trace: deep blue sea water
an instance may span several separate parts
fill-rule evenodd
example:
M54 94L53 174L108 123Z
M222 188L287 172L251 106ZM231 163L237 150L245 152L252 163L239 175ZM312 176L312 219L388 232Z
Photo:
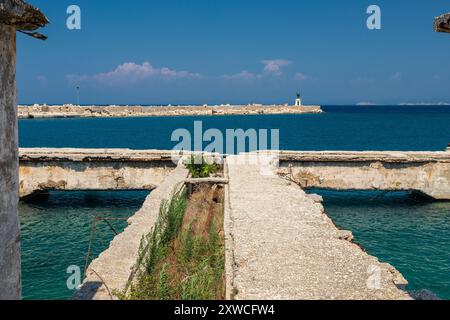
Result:
M347 106L324 106L325 114L313 115L289 115L251 116L126 118L94 119L43 119L23 120L19 121L20 147L130 148L135 149L172 149L176 143L169 140L174 129L184 128L192 131L194 120L202 120L204 129L217 128L223 132L227 129L280 129L280 148L287 150L372 150L437 151L444 150L450 141L450 106L367 106L363 107ZM375 195L369 192L343 192L319 191L325 198L325 206L328 213L339 226L353 231L357 242L373 254L397 267L408 279L412 290L428 288L443 298L450 299L450 209L450 203L428 203L415 200L405 193ZM101 194L80 192L75 198L66 194L52 194L49 202L21 203L24 293L26 298L68 298L70 294L65 287L65 269L72 264L83 263L88 225L97 212L102 211L126 215L135 212L146 195L114 193ZM105 244L113 237L105 229L104 238L100 238Z
M324 107L326 114L293 115L272 115L201 117L180 117L85 119L37 119L20 121L20 147L71 147L152 149L171 149L177 144L171 141L171 134L175 129L184 128L192 132L194 120L202 120L204 129L217 128L223 132L227 129L280 129L280 149L289 150L443 150L450 141L450 107L408 107L404 106L390 107L383 106L357 107Z
M92 221L98 216L110 218L127 218L139 209L147 196L149 191L109 192L80 192L50 192L48 199L36 198L31 200L23 201L19 204L19 210L21 225L21 240L23 295L24 299L40 300L55 299L66 299L71 297L74 292L67 288L66 282L70 275L67 272L67 268L72 265L80 267L82 274L85 266L85 260L89 245ZM109 242L114 238L114 232L104 223L98 223L94 232L91 259L97 257L101 252L109 247ZM117 232L121 232L127 225L126 221L119 220L115 221L109 221Z

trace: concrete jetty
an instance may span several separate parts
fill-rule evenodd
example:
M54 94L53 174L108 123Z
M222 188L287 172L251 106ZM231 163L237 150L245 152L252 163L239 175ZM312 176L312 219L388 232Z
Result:
M253 105L233 105L177 106L82 106L72 105L50 106L44 105L22 106L18 106L18 113L19 119L46 118L96 118L119 117L147 117L170 116L209 116L232 115L297 114L322 113L321 106L300 106L278 105Z
M228 156L225 161L225 178L229 182L225 186L225 210L224 214L225 234L227 299L388 299L412 299L404 289L407 282L395 268L366 253L357 245L352 242L353 236L351 232L338 229L326 214L320 196L307 194L300 186L280 176L278 165L294 160L291 152L275 156L254 153ZM116 299L113 293L125 289L135 270L138 249L142 236L150 232L156 220L161 202L170 198L176 188L185 183L188 173L183 165L179 164L171 169L147 198L143 206L129 221L129 225L122 234L115 237L109 248L90 264L83 286L75 295L75 299ZM93 159L104 161L109 157L113 162L119 159L138 159L143 162L159 158L168 151L151 151L147 154L143 151L122 150L118 152L107 150L104 159L99 159L95 154L101 150L52 150L33 150L21 149L21 161L42 160L45 153L56 167L59 161L89 162ZM305 159L311 160L312 154L304 154ZM443 157L440 152L434 159Z
M433 199L440 200L450 200L450 152L410 152L388 151L379 152L329 151L312 152L300 151L282 151L278 153L280 159L278 172L290 178L305 188L323 188L337 190L365 190L410 191L419 192ZM37 148L33 149L20 149L20 179L19 184L21 197L27 196L35 192L50 190L113 190L152 189L158 186L175 167L172 157L176 154L172 151L156 150L100 149L66 149Z
M188 172L181 163L170 173L158 187L148 196L140 210L128 220L129 226L111 242L110 247L89 265L86 276L81 289L76 292L74 299L79 300L110 300L117 299L113 294L116 292L123 292L136 269L136 263L140 244L143 236L147 235L152 229L157 220L161 203L165 200L170 200L177 187L181 187L183 182L188 175Z
M241 300L252 299L371 299L412 299L405 291L401 290L407 282L396 269L367 254L358 246L351 242L353 238L350 232L337 229L325 212L319 198L307 195L300 187L281 178L271 171L270 162L274 159L258 159L259 164L252 159L253 155L244 160L238 156L231 156L226 159L229 180L227 206L225 215L227 256L226 271L228 284L227 289L227 298Z
M336 190L373 190L396 191L414 191L435 200L450 200L450 152L411 152L389 151L367 151L363 152L345 151L323 151L315 152L293 151L281 151L279 155L280 161L280 168L279 173L287 176L305 188L320 188Z
M50 190L150 190L160 185L176 166L172 160L173 152L160 150L149 150L137 151L126 149L72 149L33 148L29 149L20 149L19 154L20 161L19 174L19 194L21 198L26 197L35 193Z

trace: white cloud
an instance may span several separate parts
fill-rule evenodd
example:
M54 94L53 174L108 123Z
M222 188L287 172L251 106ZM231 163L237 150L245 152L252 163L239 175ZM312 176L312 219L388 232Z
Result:
M118 66L113 70L109 72L95 74L91 76L85 75L66 75L66 80L72 83L93 80L98 82L107 84L121 82L134 82L152 78L167 79L200 77L200 74L196 73L192 73L185 71L179 71L165 67L160 68L154 67L150 62L144 62L143 64L139 64L132 62L127 62Z
M376 106L381 105L376 103L370 102L360 102L355 105L360 106Z
M391 80L400 80L402 76L403 75L399 72L394 73L391 77Z
M282 68L286 66L291 64L292 62L288 60L278 59L274 59L276 60L264 60L260 62L264 65L264 71L268 73L271 73L277 75L281 75L282 73Z
M303 73L296 73L294 77L295 79L296 80L301 81L305 81L310 79L311 78Z
M440 82L441 80L441 76L439 75L434 75L432 78L433 81Z
M157 68L148 62L144 62L142 65L131 62L127 62L120 65L114 70L106 73L100 73L93 76L93 78L100 82L105 82L136 81L154 77L171 78L199 77L199 74L192 73L185 71L178 71L165 67L161 68Z
M403 102L398 105L402 106L450 106L450 103L448 102Z
M371 85L375 82L374 81L372 78L366 77L358 77L358 78L351 80L350 79L350 84L358 86L365 85Z
M222 78L229 80L251 80L262 79L268 76L275 75L280 76L282 73L282 68L292 63L291 61L280 59L274 59L272 60L264 60L260 62L264 65L263 72L259 73L254 73L244 70L238 73L231 75L223 75ZM307 75L303 75L303 79L301 80L306 80Z
M89 76L85 75L84 75L69 74L65 76L66 81L70 83L71 84L75 84L89 80Z
M47 87L48 85L48 80L45 76L41 75L40 75L36 77L36 79L38 83L41 87Z
M240 72L232 75L224 75L223 77L228 80L253 80L259 78L261 78L261 75L252 73L246 70L244 70Z

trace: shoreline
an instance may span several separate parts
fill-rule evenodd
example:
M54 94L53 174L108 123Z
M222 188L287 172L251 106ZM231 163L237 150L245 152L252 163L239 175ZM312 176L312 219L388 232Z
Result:
M149 117L166 117L189 116L216 116L239 115L264 115L287 114L319 114L324 112L320 106L300 106L278 105L217 105L193 106L189 105L181 106L119 106L115 105L107 106L78 106L69 104L65 105L47 106L49 105L18 106L18 119L53 118L104 118Z

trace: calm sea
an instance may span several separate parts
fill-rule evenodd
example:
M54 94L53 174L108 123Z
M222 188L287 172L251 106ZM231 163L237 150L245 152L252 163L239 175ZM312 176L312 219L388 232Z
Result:
M183 128L193 132L194 121L201 120L204 129L217 128L223 132L227 129L280 129L280 148L287 150L422 150L437 151L444 150L450 141L450 106L374 106L366 107L344 106L326 106L324 115L307 115L235 116L209 117L82 119L46 119L20 120L19 125L21 147L127 148L136 149L171 149L177 144L171 141L171 134L176 129ZM319 191L324 195L327 212L339 226L353 231L357 241L372 254L398 268L410 282L410 290L430 289L442 298L450 299L450 203L429 203L419 202L405 193L374 194L370 192L341 192ZM66 289L66 268L73 264L83 264L89 238L89 223L98 212L108 212L113 215L129 216L140 207L146 195L141 193L78 193L52 193L47 201L21 204L24 292L25 298L39 298L60 299L70 297L71 292ZM114 237L106 228L103 233L99 233L99 241L105 245Z
M174 129L183 128L193 131L193 120L202 120L204 129L215 128L222 130L239 128L246 129L280 129L280 148L290 150L443 150L450 141L450 107L388 107L384 106L374 107L331 107L323 107L327 113L318 115L231 116L213 117L180 117L89 119L76 119L24 120L20 121L20 146L25 147L71 147L152 149L171 149L177 144L170 141Z
M40 300L56 299L60 300L70 298L74 292L67 288L66 282L71 275L67 273L69 266L78 266L83 274L90 238L92 223L96 217L119 218L127 218L140 208L148 193L144 191L116 192L80 192L50 192L47 199L37 198L19 203L19 210L21 225L22 274L24 299ZM100 222L96 225L93 237L91 259L96 257L108 247L115 234L106 223ZM109 220L116 232L121 232L127 225L126 221L120 220Z

